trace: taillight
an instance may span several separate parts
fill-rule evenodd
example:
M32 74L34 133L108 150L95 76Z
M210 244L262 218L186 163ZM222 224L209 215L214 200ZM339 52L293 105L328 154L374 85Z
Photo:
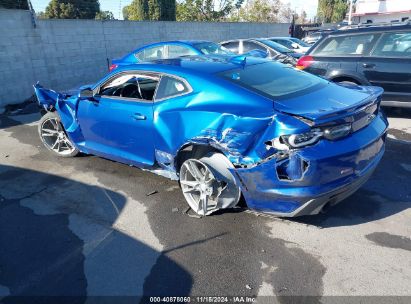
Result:
M112 64L109 68L109 70L110 72L117 68L119 66L116 64Z
M303 56L297 61L296 68L297 68L302 70L309 67L314 62L314 58L312 56L306 55L307 56Z

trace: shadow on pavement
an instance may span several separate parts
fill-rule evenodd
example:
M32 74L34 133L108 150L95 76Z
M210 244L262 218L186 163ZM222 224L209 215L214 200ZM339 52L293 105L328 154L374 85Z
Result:
M129 296L154 295L158 296L189 295L193 281L191 275L166 256L166 252L160 252L117 229L113 226L128 202L123 195L104 188L45 173L14 167L0 165L0 303L84 303L90 295L110 295ZM135 304L137 298L123 298ZM117 302L122 299L112 299Z

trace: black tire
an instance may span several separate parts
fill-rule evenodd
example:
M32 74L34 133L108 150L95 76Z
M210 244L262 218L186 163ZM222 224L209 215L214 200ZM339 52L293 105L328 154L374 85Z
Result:
M61 123L60 118L57 113L53 112L47 112L40 120L38 126L38 130L39 136L43 144L48 150L61 157L73 157L77 155L79 151L70 140L65 131ZM53 149L54 144L59 146L57 150L57 146Z

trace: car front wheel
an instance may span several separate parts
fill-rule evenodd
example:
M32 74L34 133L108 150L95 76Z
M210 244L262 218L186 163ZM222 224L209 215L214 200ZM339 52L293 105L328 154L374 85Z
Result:
M186 160L182 165L180 169L180 183L183 194L187 202L193 211L202 216L210 214L220 209L234 207L238 202L241 195L241 191L229 169L234 167L230 162L222 153L210 153L199 159L191 158Z
M79 151L70 140L67 135L61 123L58 115L54 112L47 112L41 119L39 123L38 130L40 138L46 148L59 156L64 157L72 157L78 154Z

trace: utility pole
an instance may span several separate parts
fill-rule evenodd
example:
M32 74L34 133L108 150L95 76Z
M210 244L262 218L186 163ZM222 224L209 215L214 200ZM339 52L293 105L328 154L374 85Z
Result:
M32 5L31 1L29 0L27 0L27 3L31 17L31 21L32 21L33 28L36 28L36 14Z
M348 25L351 25L352 23L352 14L353 4L353 0L348 0L350 1L349 8L348 23Z

